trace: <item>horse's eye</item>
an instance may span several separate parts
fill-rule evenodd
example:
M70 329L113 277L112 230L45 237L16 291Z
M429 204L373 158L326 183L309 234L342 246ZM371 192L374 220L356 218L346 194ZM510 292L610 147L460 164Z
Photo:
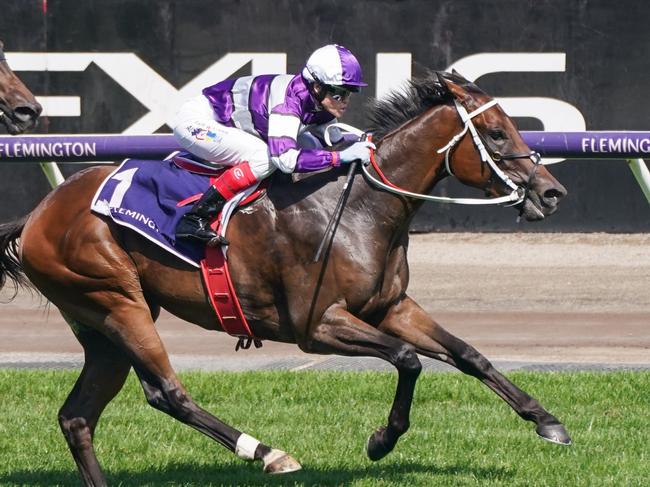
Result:
M506 139L507 137L505 133L502 130L498 129L493 129L488 132L488 136L492 139L496 141L501 141Z

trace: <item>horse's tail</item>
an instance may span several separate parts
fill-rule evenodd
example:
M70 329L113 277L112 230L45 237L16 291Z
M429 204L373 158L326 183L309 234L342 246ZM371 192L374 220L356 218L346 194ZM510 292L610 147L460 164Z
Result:
M18 287L30 287L29 281L25 275L20 260L18 250L18 240L26 223L28 215L18 220L0 225L0 289L2 289L6 283L8 278L13 282L17 293Z

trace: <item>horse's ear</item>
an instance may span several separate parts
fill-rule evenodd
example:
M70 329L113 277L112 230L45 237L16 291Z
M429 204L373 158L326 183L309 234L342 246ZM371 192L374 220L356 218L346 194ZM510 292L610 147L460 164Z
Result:
M449 88L447 82L445 78L445 74L444 72L436 71L435 75L436 74L438 81L445 92L449 92Z
M461 80L465 79L459 76L455 70L452 70L452 73L444 72L437 72L438 78L440 82L446 91L450 93L460 100L463 100L467 95L465 91L458 83Z
M452 74L456 79L458 83L462 84L466 84L470 83L470 81L455 69L453 67L452 69Z

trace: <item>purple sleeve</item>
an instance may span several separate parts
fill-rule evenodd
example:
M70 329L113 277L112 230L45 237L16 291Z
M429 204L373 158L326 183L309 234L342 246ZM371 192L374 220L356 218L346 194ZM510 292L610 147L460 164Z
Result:
M296 165L295 172L310 172L319 170L338 165L338 153L322 150L309 150L303 149L298 156Z
M270 156L280 158L287 157L290 151L296 151L297 155L293 172L311 172L338 165L338 153L319 149L300 149L295 139L290 137L269 137L268 143Z

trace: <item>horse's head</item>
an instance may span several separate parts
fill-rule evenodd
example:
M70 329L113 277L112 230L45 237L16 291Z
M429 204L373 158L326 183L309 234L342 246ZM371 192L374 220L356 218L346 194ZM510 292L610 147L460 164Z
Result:
M0 122L6 127L7 131L13 135L19 134L33 128L42 110L41 106L36 100L34 96L26 87L22 82L12 71L8 65L3 50L3 44L0 40Z
M533 152L523 140L514 123L493 99L476 86L457 73L448 73L438 73L438 78L443 88L452 95L453 106L459 125L455 131L456 136L444 149L446 170L465 184L482 189L490 196L518 195L516 206L528 221L540 220L555 212L559 202L568 192L540 162L539 154Z

